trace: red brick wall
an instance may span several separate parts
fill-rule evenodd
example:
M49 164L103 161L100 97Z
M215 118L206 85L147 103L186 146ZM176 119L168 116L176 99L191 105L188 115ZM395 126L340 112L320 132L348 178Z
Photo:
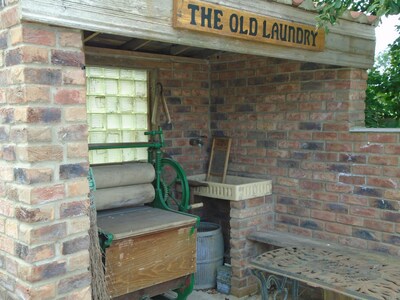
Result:
M158 70L157 80L163 84L173 123L164 126L168 153L183 164L189 175L204 172L208 158L207 149L212 135L227 135L233 138L229 174L273 179L273 196L231 204L230 228L234 287L239 294L257 286L243 263L255 251L245 237L250 230L274 225L277 229L354 246L399 254L400 247L399 178L399 133L349 133L351 126L362 125L366 82L366 71L290 61L237 55L223 55L208 62L167 60L150 63L137 61L138 66ZM16 7L11 6L1 9L0 52L0 188L0 296L6 295L42 299L64 298L90 299L88 262L87 171L87 130L85 104L85 82L81 32L31 23L20 24ZM203 148L190 146L189 139L202 135L210 136Z
M88 249L89 245L88 191L87 174L88 167L86 111L85 106L85 75L81 68L84 63L81 32L31 23L20 23L18 6L9 5L0 10L1 25L0 36L0 247L0 299L91 299Z
M203 173L205 169L208 156L207 151L209 131L209 64L205 61L194 61L193 63L187 62L164 63L158 70L158 80L163 84L164 90L164 95L167 101L172 121L170 125L164 124L163 126L165 134L167 147L166 152L182 164L187 174L196 174ZM205 142L203 146L191 146L189 142L191 138L195 138L201 136L207 136L201 140Z
M366 72L362 70L284 60L234 55L223 55L211 61L211 134L232 136L233 144L228 172L232 174L272 179L276 214L275 219L276 229L362 248L366 248L400 255L400 215L399 210L400 188L400 170L399 165L400 133L350 132L350 128L362 124L366 83Z
M231 293L239 298L256 292L258 288L258 282L250 272L248 265L249 260L266 251L267 249L266 245L253 242L247 239L248 235L256 230L267 230L273 228L274 212L274 204L272 195L239 201L230 201L230 225L231 229L230 234L230 252L232 272L231 285Z

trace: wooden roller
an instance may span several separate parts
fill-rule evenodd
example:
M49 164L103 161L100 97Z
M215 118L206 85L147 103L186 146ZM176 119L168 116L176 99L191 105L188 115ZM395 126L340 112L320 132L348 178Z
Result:
M109 165L97 166L93 166L92 169L96 186L97 189L126 186L130 185L134 185L150 183L155 179L155 174L154 167L149 163L145 163L135 162L133 163L115 164Z
M94 191L94 195L96 210L102 210L114 208L128 207L140 205L152 202L155 196L154 187L149 183L145 184L133 185L126 186L122 186L106 188L98 189Z

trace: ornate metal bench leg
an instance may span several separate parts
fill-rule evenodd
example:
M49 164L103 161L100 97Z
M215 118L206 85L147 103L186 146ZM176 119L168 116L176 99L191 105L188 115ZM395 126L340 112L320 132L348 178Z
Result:
M267 281L263 272L258 270L252 269L251 271L254 276L260 281L261 299L264 300L269 300L269 287L267 287Z
M292 300L298 300L299 294L299 282L296 280L292 280Z
M278 277L274 276L275 275L270 275L267 281L270 281L267 283L271 286L273 283L276 287L276 292L275 290L273 299L276 300L278 295L283 293L284 298L283 299L283 300L287 300L288 295L288 291L286 287L285 288L287 281L287 277L283 277L282 280L279 280Z
M267 278L264 273L264 272L257 270L252 269L251 271L253 275L257 277L260 282L261 286L261 296L262 300L269 300L269 293L272 286L276 286L276 290L273 295L273 299L276 300L278 295L283 293L284 298L283 299L283 300L287 300L288 295L288 291L286 287L285 287L287 282L287 278L285 277L280 280L274 275L269 275Z

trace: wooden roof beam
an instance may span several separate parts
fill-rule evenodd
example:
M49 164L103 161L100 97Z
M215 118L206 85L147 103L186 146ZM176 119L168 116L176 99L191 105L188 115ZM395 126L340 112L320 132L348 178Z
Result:
M175 56L178 55L179 55L188 50L192 48L193 47L188 46L174 45L172 45L170 50L170 54Z
M92 39L101 33L99 32L95 32L91 34L87 37L86 38L85 37L83 41L84 43Z
M123 44L119 47L122 50L130 50L134 51L138 50L143 47L147 45L152 42L150 40L134 39L132 39L127 42Z

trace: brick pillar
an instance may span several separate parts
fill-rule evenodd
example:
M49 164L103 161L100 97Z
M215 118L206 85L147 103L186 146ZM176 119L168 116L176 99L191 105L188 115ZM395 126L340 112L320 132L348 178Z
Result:
M231 205L230 218L231 216L230 224L231 228L230 237L231 237L230 244L231 248L230 251L232 271L231 288L231 294L238 297L242 297L256 292L258 288L258 282L255 277L251 275L247 266L250 259L264 252L263 245L249 241L247 237L251 232L264 229L273 228L274 216L274 207L272 197L270 194L269 196L262 197L239 201L230 201Z
M18 1L8 1L16 3L0 8L1 25L0 41L0 140L2 145L0 151L0 299L91 299L88 247L89 249L88 184L86 178L88 168L87 129L85 102L84 56L81 31L19 21Z
M341 101L343 106L348 101L348 110L344 113L337 113L336 119L341 119L348 122L350 127L361 127L365 126L365 101L367 85L367 77L368 79L367 71L361 69L351 68L349 69L339 69L337 72L337 81L333 83L333 87L328 85L328 88L337 89L336 96L336 101ZM340 110L344 108L336 107Z

